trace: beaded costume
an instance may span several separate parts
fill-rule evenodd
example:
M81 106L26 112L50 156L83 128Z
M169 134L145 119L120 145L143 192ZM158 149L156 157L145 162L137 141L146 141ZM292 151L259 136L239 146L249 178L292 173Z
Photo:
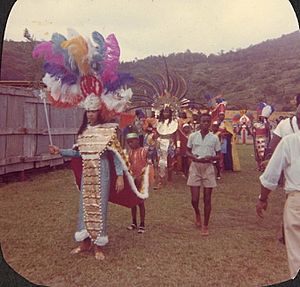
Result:
M89 237L96 244L100 246L104 245L108 242L107 231L107 206L109 201L130 207L134 206L139 203L143 199L148 197L149 178L149 167L146 168L142 175L142 183L138 191L129 168L129 163L126 156L123 152L117 137L116 130L116 124L101 124L103 125L90 126L79 136L77 142L78 152L71 153L66 150L61 151L62 156L81 156L82 160L82 171L79 213L77 232L75 234L76 241L81 241ZM127 184L124 190L117 194L112 187L114 186L113 173L110 166L113 162L116 175L121 175L125 173Z
M131 174L129 162L118 140L116 131L118 124L109 122L117 120L132 95L132 90L123 88L131 77L127 74L118 73L117 69L119 62L120 50L117 40L113 34L109 35L106 39L96 31L92 33L93 42L83 37L71 29L67 38L55 32L52 36L51 41L38 44L33 51L33 56L43 58L45 62L44 67L46 73L43 80L47 87L48 99L52 105L63 108L80 106L84 108L86 112L90 111L102 116L94 125L87 124L79 134L75 149L60 149L61 156L73 157L72 164L77 184L80 190L80 200L77 232L75 234L76 241L83 241L89 237L95 245L102 246L108 242L107 231L107 211L108 201L129 207L134 206L148 197L148 179L149 169L146 168L142 176L142 183L138 191ZM123 176L124 182L124 189L116 193L116 176Z

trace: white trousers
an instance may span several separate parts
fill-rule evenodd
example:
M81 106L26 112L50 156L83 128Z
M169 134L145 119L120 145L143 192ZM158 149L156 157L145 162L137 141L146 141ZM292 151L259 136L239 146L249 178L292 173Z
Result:
M297 274L300 267L300 191L296 191L288 194L288 197L285 203L284 210L284 223L285 241L291 278L294 278Z

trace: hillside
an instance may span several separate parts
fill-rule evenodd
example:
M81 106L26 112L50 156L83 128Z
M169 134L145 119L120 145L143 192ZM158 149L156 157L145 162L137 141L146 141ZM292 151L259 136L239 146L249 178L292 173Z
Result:
M206 55L202 53L193 53L188 50L181 53L173 53L166 56L169 69L178 71L188 82L189 88L187 97L205 103L204 93L215 95L221 92L232 109L247 108L255 108L256 103L263 100L274 105L277 110L291 110L293 106L290 101L296 93L300 91L300 32L296 32L283 36L277 39L269 40L245 49L239 49L225 53ZM32 44L27 42L5 41L3 49L3 56L1 80L37 80L42 78L43 73L40 63L31 59ZM121 63L120 70L132 73L136 77L144 77L152 73L165 71L162 56L150 56L144 59L131 62Z

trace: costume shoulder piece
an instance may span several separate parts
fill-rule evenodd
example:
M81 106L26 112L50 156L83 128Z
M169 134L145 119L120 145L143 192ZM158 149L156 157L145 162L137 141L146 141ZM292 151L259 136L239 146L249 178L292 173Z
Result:
M97 157L103 153L106 148L108 144L116 135L116 128L117 128L116 124L102 124L104 125L89 126L78 138L78 147L81 155L83 159L88 158Z
M144 199L148 198L149 194L149 165L147 165L142 174L142 180L140 189L137 188L135 184L131 169L130 168L130 163L128 158L128 154L124 152L120 143L116 135L113 135L111 139L108 143L106 149L110 150L111 151L117 156L120 161L122 165L123 171L125 175L132 190L139 198Z
M172 134L176 132L178 128L178 121L175 119L168 124L168 121L160 122L158 123L157 128L157 132L161 135L168 135Z
M130 164L128 159L128 155L124 151L117 137L116 129L116 125L112 124L104 124L102 125L98 125L94 127L89 127L78 139L78 147L81 154L83 160L95 160L98 162L100 156L107 150L112 151L120 161L122 165L123 170L126 177L132 190L139 198L144 199L148 197L149 181L149 167L146 167L142 175L142 181L141 188L137 190L130 168ZM89 170L87 168L87 173Z

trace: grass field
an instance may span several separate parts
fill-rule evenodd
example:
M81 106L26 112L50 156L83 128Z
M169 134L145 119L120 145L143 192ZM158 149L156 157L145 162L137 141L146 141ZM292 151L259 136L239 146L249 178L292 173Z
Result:
M109 205L109 231L110 243L105 247L106 261L97 262L90 254L70 255L70 250L76 246L73 236L76 226L78 203L78 197L71 170L65 169L34 176L26 182L19 182L2 185L0 189L0 240L5 258L12 267L29 280L36 283L55 287L68 286L261 286L284 281L289 279L289 275L285 247L276 241L276 234L280 226L284 199L284 195L281 188L270 195L269 207L263 221L256 216L255 206L259 191L259 183L251 146L238 146L242 169L240 173L224 173L213 195L209 237L201 237L193 222L193 213L190 203L190 193L181 175L176 176L173 189L153 191L146 203L146 233L141 235L125 229L130 222L130 210L113 205Z

